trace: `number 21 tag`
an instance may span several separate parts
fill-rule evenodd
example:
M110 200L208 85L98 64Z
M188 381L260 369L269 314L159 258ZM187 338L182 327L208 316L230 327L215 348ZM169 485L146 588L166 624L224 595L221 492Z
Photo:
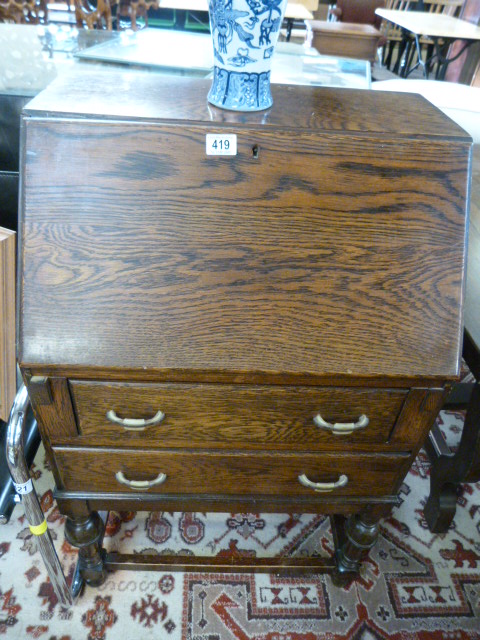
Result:
M228 156L237 155L237 134L206 134L206 155L226 155Z

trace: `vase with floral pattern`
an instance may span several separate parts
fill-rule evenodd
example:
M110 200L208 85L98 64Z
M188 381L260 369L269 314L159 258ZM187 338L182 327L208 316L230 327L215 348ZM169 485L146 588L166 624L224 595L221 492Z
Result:
M209 0L209 13L214 52L214 78L207 100L215 106L234 111L257 111L269 108L273 103L270 88L270 78L271 62L288 0Z

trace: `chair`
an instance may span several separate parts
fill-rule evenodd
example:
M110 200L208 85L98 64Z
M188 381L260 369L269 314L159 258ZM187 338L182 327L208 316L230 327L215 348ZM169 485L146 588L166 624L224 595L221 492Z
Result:
M460 11L464 3L464 0L423 0L424 10L430 13L441 13L447 15L456 16Z
M476 379L473 384L459 384L454 387L447 401L445 408L458 410L458 408L467 409L461 439L457 450L451 452L437 424L433 427L425 444L425 448L432 465L430 473L430 492L424 508L424 515L430 530L435 533L445 533L452 523L455 515L460 485L464 483L478 482L480 477L480 348L466 331L464 341L464 358L473 369ZM469 388L463 392L462 386Z
M392 68L393 56L396 51L396 62L394 68L398 73L399 66L407 45L405 41L402 29L398 26L393 24L386 20L382 20L380 30L382 33L384 44L382 59L382 64L389 69ZM411 6L417 3L411 0L387 0L386 8L390 10L409 10Z
M391 69L393 55L396 50L396 60L392 70L398 74L402 65L408 71L414 53L414 49L409 42L405 40L403 30L398 26L392 24L384 20L380 26L385 42L384 52L382 62L387 68ZM410 10L417 11L422 10L429 13L442 13L446 15L457 16L465 0L387 0L386 8L394 10ZM420 40L420 45L430 47L427 55L427 59L432 55L434 44L432 40L423 36Z
M375 14L375 9L385 7L385 0L338 0L335 5L330 11L330 16L335 21L360 24L370 24L379 29L381 22L381 18Z
M117 29L122 29L129 28L135 31L148 26L149 17L148 12L152 9L159 9L159 0L111 0L113 4L118 3L116 11L116 21ZM141 18L142 22L138 22L138 18Z
M112 30L112 14L109 0L97 0L96 6L91 4L89 0L74 0L75 10L76 24L78 28L101 29Z
M457 85L460 96L459 101L460 109L448 113L471 134L474 141L472 160L472 179L470 203L471 222L464 318L464 330L463 357L468 366L473 377L455 385L447 401L447 408L466 407L466 415L459 445L457 451L450 451L437 424L431 431L425 445L426 450L432 464L430 476L430 492L424 510L424 515L431 532L442 533L449 528L455 515L460 484L480 481L480 274L478 221L480 221L480 126L477 120L466 119L463 110L465 104L480 115L480 102L476 96L480 90L465 86Z
M448 59L454 59L447 67L444 79L451 82L457 82L463 84L470 84L473 86L480 86L480 42L474 44L465 49L466 41L457 41L451 45L448 54ZM475 25L480 24L480 0L466 0L458 17Z
M48 21L48 12L46 0L0 0L0 22L4 22L22 24L46 24Z
M466 408L465 420L458 448L450 450L437 423L432 429L424 444L432 465L430 476L430 492L424 508L425 519L430 530L436 533L443 533L449 528L455 515L460 484L480 481L480 89L441 81L398 79L374 83L373 89L381 91L401 91L421 94L470 134L474 142L471 166L472 180L470 194L470 232L464 314L463 358L470 371L470 375L463 374L461 381L455 384L443 408L457 410Z
M423 0L424 11L431 13L442 14L457 17L464 3L464 0ZM433 40L425 36L425 37L420 38L420 46L427 49L426 58L428 61L434 53L435 44ZM411 62L410 58L407 62L407 70Z

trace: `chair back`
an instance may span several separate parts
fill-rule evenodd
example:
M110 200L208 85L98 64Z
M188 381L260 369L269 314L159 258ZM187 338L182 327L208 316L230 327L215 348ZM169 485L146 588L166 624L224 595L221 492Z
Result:
M48 20L47 0L0 0L0 22L14 23L19 24L46 24Z
M459 13L464 3L464 0L423 0L423 10L430 13L441 13L454 16ZM400 41L402 38L402 31L400 27L384 20L382 20L380 29L384 37L390 41ZM386 8L393 10L419 10L420 0L386 0Z
M148 26L148 12L150 8L159 8L159 0L119 0L117 11L117 29L130 28L135 31L141 28ZM143 24L137 22L137 18L143 18Z
M75 10L76 24L78 28L101 29L112 30L112 14L109 0L97 0L96 6L92 5L89 0L74 0Z
M385 40L398 42L402 40L402 29L398 26L393 24L386 20L381 20L380 30ZM386 0L386 8L390 10L399 10L406 11L412 9L416 2L415 0Z
M341 22L363 24L371 24L378 28L380 25L381 19L375 13L375 9L385 7L385 0L337 0L336 4L331 13L337 20Z
M464 0L423 0L424 10L430 13L439 13L447 15L456 16L460 11L464 3Z

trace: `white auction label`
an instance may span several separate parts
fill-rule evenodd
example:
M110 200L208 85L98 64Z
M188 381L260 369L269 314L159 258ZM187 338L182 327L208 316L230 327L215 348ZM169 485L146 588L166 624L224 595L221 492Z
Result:
M226 155L228 156L237 155L237 134L206 134L206 155Z
M15 489L17 493L17 494L24 495L29 493L33 491L33 484L31 479L30 479L25 483L20 484L14 483L14 485Z

